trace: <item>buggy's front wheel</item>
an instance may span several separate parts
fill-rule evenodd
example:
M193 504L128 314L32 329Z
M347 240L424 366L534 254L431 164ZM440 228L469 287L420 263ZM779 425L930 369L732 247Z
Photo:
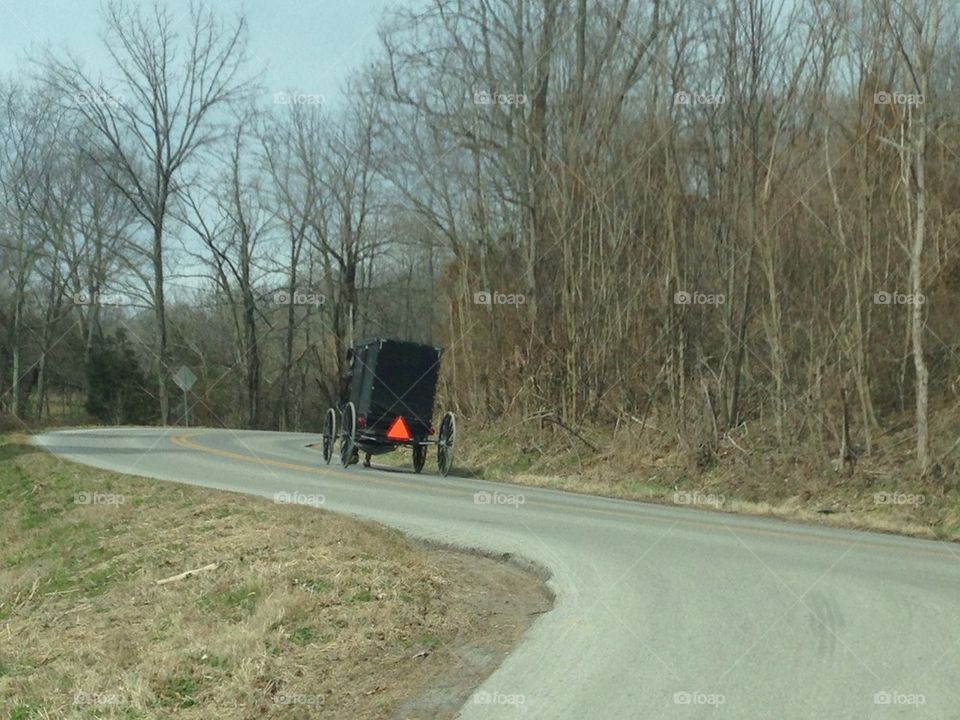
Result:
M412 455L414 471L419 474L424 467L427 454L427 446L417 441L415 441L412 447Z
M448 411L442 418L438 435L438 466L440 473L444 476L448 475L452 467L456 435L456 425L454 413Z
M356 411L353 402L348 402L344 407L341 413L341 462L343 467L347 467L354 462L357 450L355 441L356 435Z
M331 462L334 444L336 439L336 413L333 408L329 408L325 416L322 438L322 450L324 462L328 464Z

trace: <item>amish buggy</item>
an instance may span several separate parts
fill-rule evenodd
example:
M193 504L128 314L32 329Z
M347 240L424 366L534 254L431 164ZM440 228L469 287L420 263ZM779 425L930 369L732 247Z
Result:
M342 380L339 408L329 408L325 416L322 447L324 461L329 464L333 456L336 438L340 439L340 460L344 468L359 461L359 451L366 454L365 466L369 466L369 457L394 451L402 446L411 447L414 471L419 474L424 467L429 448L436 444L438 469L443 476L451 470L456 436L456 422L453 412L444 413L437 429L433 424L434 404L442 350L438 347L393 339L375 338L356 345L347 352L348 370Z

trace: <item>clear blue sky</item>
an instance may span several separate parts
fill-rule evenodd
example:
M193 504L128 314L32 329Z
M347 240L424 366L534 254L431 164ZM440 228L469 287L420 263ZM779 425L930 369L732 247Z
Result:
M245 0L216 0L210 4L226 18L242 11L248 17L251 68L267 67L264 82L269 95L290 89L324 97L329 105L340 105L340 91L349 75L375 54L378 44L376 29L384 9L396 6L406 0ZM100 38L101 27L99 0L0 0L0 76L14 76L24 69L27 55L48 45L57 51L67 48L86 61L88 69L95 71L104 66L106 57ZM166 0L166 4L174 14L187 11L188 0Z

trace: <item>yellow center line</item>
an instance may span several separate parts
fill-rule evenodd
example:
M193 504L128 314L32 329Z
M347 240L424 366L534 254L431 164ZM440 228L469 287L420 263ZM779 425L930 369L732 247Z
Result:
M170 441L180 447L258 465L265 465L330 477L330 476L357 481L361 476L331 467L317 467L266 458L213 448L194 442L190 439L206 433L200 432L184 435L171 436ZM736 531L755 535L794 540L798 539L829 543L845 547L855 544L859 546L931 556L941 559L957 559L957 554L947 550L935 550L931 548L911 548L874 542L867 539L851 541L786 530L765 529L752 527L737 527ZM590 507L575 507L540 499L534 499L524 504L554 509L578 515L589 514L610 516L638 520L638 513ZM706 530L717 530L725 526L729 528L728 524L683 518L676 519L645 514L641 519L679 524ZM408 490L424 490L424 485L372 475L362 475L363 482L372 484L402 488ZM472 496L469 490L460 490L430 485L429 492L460 498Z

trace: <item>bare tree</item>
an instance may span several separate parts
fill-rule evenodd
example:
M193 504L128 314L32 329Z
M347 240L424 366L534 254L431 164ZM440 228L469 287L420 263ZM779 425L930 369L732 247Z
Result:
M344 120L331 126L324 151L322 191L330 197L329 211L325 205L315 206L310 225L309 242L318 255L325 273L332 316L330 327L334 341L338 375L343 372L345 349L353 343L356 324L361 314L361 271L364 263L371 259L383 241L377 235L378 190L380 179L377 169L374 141L377 97L371 93L356 93Z
M48 143L51 136L49 123L51 118L49 98L16 85L3 88L0 129L0 242L4 257L4 267L11 285L12 318L9 324L8 346L11 358L8 408L15 417L22 417L25 410L24 382L30 369L25 367L23 358L27 332L27 306L32 280L45 250L38 213L47 198L44 182L53 153Z
M213 179L203 198L199 200L192 191L185 191L183 220L206 246L210 254L207 261L212 268L216 287L227 297L235 328L237 341L236 364L243 368L244 384L244 422L247 427L258 428L260 420L260 396L262 377L262 354L258 305L258 245L265 235L272 220L272 213L264 207L260 174L244 159L253 157L247 147L255 136L252 126L256 121L255 117L248 115L241 118L233 129L226 167L221 176Z
M152 267L152 295L156 324L156 373L162 423L169 420L167 377L169 360L164 288L164 254L166 221L181 187L180 175L197 153L221 136L217 114L225 105L243 98L249 86L243 75L246 39L246 22L242 17L226 27L204 3L191 4L189 15L183 22L157 1L149 8L120 0L110 0L105 7L105 43L118 77L110 86L87 75L76 58L62 60L49 55L44 62L52 85L74 101L78 112L96 129L100 142L90 153L98 168L126 198L152 232L147 256Z
M263 161L270 179L271 204L275 209L286 243L286 253L279 266L285 277L284 292L289 300L284 309L286 317L279 386L278 427L287 430L292 420L292 404L298 395L291 386L294 362L294 350L298 308L294 301L301 277L299 267L311 226L325 228L329 195L321 191L321 176L324 171L324 122L319 108L314 105L292 104L288 114L268 124L261 136ZM309 313L311 305L307 304L304 310Z
M929 95L929 74L940 30L941 8L938 0L895 2L883 7L883 17L895 40L904 69L903 77L910 91L899 116L900 138L884 139L898 150L901 160L901 187L908 210L912 207L912 217L908 216L909 256L910 316L910 339L915 375L916 454L921 476L930 470L928 403L929 397L929 372L924 354L924 339L926 324L924 309L923 260L927 225L926 155L928 134L926 100ZM894 101L902 94L895 89L889 96Z

